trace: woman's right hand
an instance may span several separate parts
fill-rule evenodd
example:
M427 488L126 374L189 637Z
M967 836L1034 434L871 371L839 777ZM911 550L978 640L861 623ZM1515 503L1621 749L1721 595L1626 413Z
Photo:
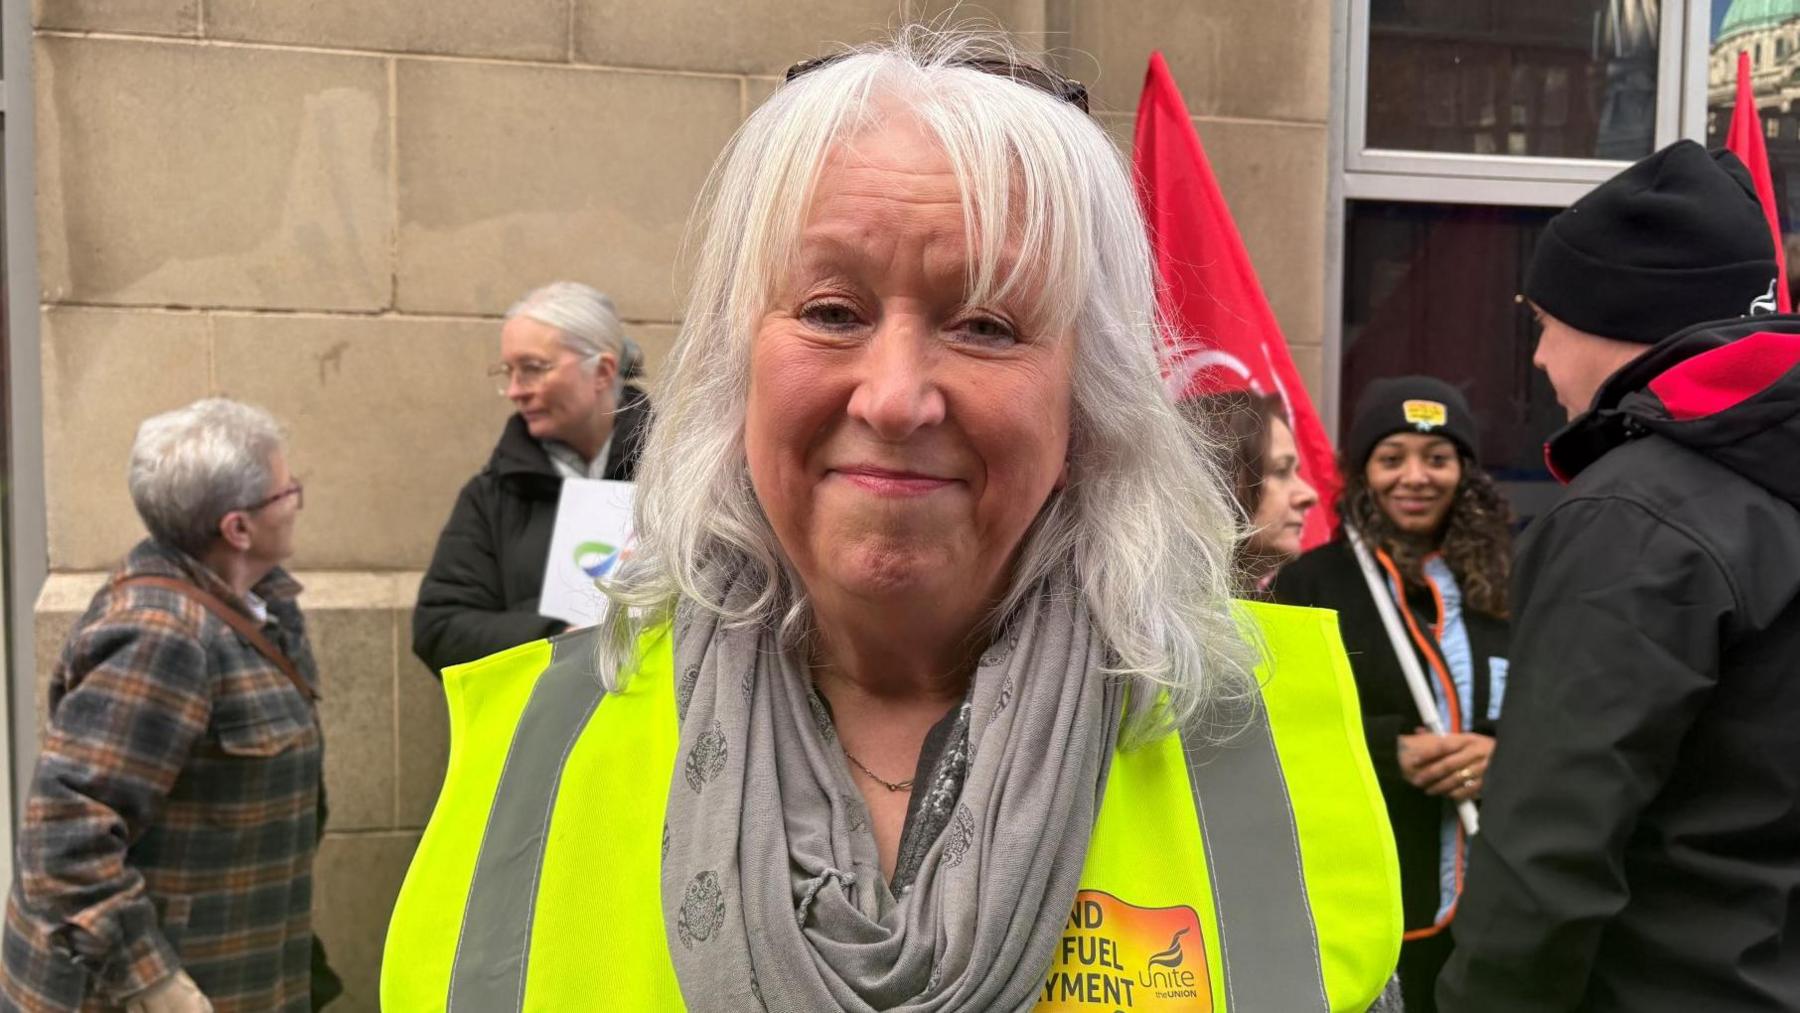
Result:
M1413 734L1399 736L1397 755L1402 775L1411 784L1430 795L1448 797L1459 802L1478 796L1494 743L1493 737L1476 733L1455 733L1440 735L1421 730Z
M1456 733L1444 736L1448 748L1442 756L1420 769L1412 779L1414 784L1430 795L1447 797L1454 801L1461 802L1479 797L1495 742L1491 736L1475 733Z

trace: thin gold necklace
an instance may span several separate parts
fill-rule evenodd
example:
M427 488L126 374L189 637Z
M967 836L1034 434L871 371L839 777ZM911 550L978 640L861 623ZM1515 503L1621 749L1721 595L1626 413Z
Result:
M911 790L915 779L910 778L897 782L891 782L881 777L845 749L844 754L856 768L873 780L891 792L907 792Z

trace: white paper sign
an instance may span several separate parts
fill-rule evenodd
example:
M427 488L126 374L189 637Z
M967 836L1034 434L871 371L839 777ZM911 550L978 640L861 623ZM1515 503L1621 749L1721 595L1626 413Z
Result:
M539 613L580 627L596 624L606 608L606 599L596 585L611 576L631 554L634 541L632 519L635 485L629 482L564 479L540 595Z

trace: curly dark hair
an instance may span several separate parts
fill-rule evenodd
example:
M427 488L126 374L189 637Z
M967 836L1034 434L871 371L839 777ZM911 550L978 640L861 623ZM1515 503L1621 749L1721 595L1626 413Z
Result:
M1510 575L1512 510L1491 476L1466 453L1459 453L1463 473L1444 524L1438 549L1460 585L1467 608L1501 619L1509 618L1508 586ZM1402 537L1398 528L1377 503L1366 479L1366 462L1339 461L1344 483L1336 504L1341 521L1352 526L1367 541L1382 548L1392 558L1404 581L1423 586L1422 557L1416 542Z

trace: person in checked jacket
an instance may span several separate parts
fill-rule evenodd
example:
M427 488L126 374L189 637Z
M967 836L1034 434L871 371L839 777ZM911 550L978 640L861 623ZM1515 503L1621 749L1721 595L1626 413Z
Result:
M15 881L6 907L0 1009L175 1012L310 1009L312 863L320 830L322 736L316 708L318 676L296 596L301 588L279 565L289 554L303 487L289 474L278 424L262 409L211 398L143 422L133 447L129 477L131 496L150 533L95 597L69 636L48 688L48 723L23 814Z

